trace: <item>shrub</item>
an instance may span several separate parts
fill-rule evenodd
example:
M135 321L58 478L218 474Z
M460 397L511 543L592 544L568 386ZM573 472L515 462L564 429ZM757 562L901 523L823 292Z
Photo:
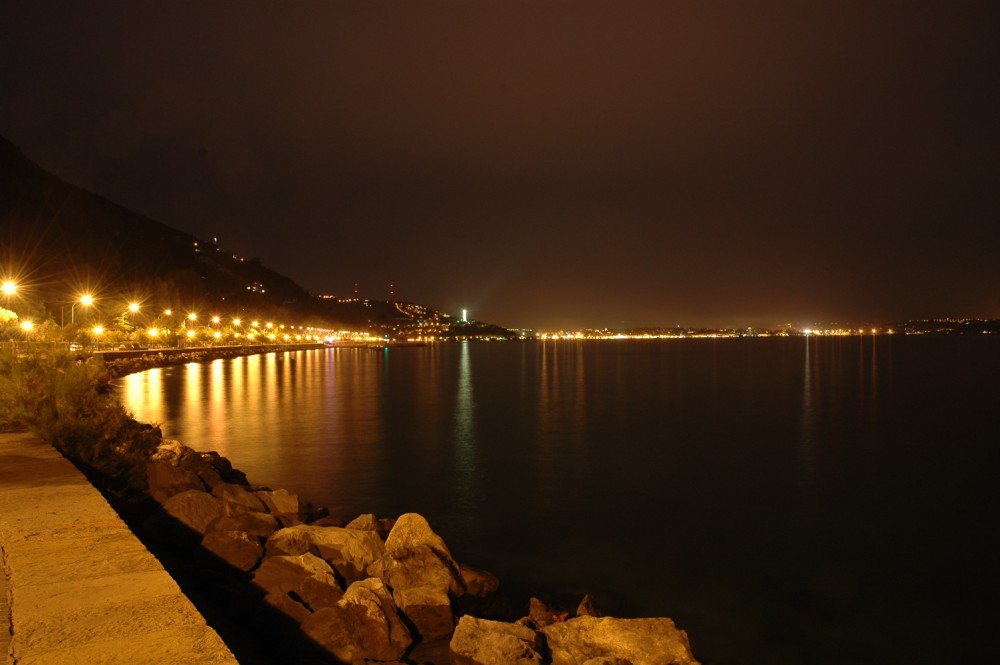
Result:
M10 348L0 351L0 429L25 427L55 447L66 456L99 472L116 478L135 488L144 486L144 466L159 441L159 431L136 421L114 397L109 374L99 358L79 359L70 353L55 351L20 355Z

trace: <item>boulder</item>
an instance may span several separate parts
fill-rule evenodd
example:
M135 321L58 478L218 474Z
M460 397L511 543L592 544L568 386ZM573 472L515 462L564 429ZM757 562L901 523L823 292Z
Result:
M164 460L149 462L146 467L147 481L150 494L158 503L162 503L173 496L187 490L195 490L204 491L206 487L195 473L188 470L180 469Z
M300 624L308 618L312 614L308 608L300 602L296 600L288 593L270 593L265 596L264 600L269 606L287 616L297 624Z
M235 514L241 512L258 512L267 511L265 505L257 495L248 491L243 487L237 484L223 482L219 482L212 489L212 494L226 503L231 505L230 511Z
M262 558L264 551L258 539L240 531L223 531L215 530L206 534L201 542L202 548L216 557L223 562L241 571L249 571L256 567Z
M196 474L210 489L221 483L232 483L247 486L248 482L245 474L233 468L229 460L221 456L216 452L198 452L188 449L182 451L177 461L177 466L182 469L190 470Z
M345 528L367 531L373 531L378 532L380 527L378 519L374 514L369 513L359 516L347 524Z
M225 482L224 480L215 468L196 457L183 458L179 467L188 469L195 473L209 489L209 492L216 486ZM193 460L188 462L185 460Z
M323 506L318 506L310 502L300 504L299 516L303 522L311 524L325 517L329 517L329 510Z
M588 616L599 617L603 616L603 612L599 610L594 599L590 594L586 594L578 606L576 612L576 616Z
M302 631L317 643L342 661L351 662L362 660L399 660L412 643L412 639L385 585L378 579L372 578L353 583L336 605L321 609L304 620L302 624Z
M370 513L359 516L345 526L349 528L376 532L384 541L387 537L395 523L395 520L379 518Z
M267 593L286 593L293 592L297 593L307 578L313 578L321 583L331 585L339 589L334 572L327 562L312 554L308 553L296 556L275 556L267 558L254 573L252 583Z
M298 516L299 512L299 503L298 496L283 489L277 490L259 490L254 492L257 498L263 503L266 508L267 512L278 515L291 515Z
M459 564L460 574L467 594L479 598L492 598L496 593L500 585L500 581L498 577L487 571L479 569L463 564Z
M541 663L543 648L538 634L529 628L513 624L476 618L466 614L460 619L449 646L452 665L524 665Z
M336 527L323 527L311 525L299 525L281 529L272 534L267 542L267 554L294 555L309 552L315 553L336 568L346 580L355 581L365 577L370 566L384 556L384 544L376 533Z
M676 628L672 620L668 618L624 619L605 617L582 616L567 621L546 626L541 631L546 637L551 656L552 665L580 665L596 658L616 658L628 660L634 665L697 665L685 632Z
M154 461L164 461L176 467L182 455L193 453L193 450L176 440L168 439L163 438L150 458Z
M554 612L550 607L538 598L531 597L529 601L529 612L528 619L532 625L539 629L554 622Z
M494 604L500 584L499 578L489 572L471 567L464 564L459 564L460 574L467 593L456 599L458 614L472 614L476 616L484 616Z
M272 515L265 513L250 512L234 515L219 517L208 525L208 531L241 531L252 537L260 539L266 539L281 527L277 519Z
M464 582L458 566L443 540L432 531L425 518L414 512L403 515L397 520L385 542L386 557L372 568L372 574L376 574L394 589L429 587L445 591L457 598L465 593Z
M187 490L171 497L161 504L158 510L144 523L144 527L161 541L169 544L174 541L181 545L196 544L206 532L209 524L216 519L226 514L226 510L222 501L206 492L195 490Z
M294 591L294 595L313 612L323 608L335 605L344 596L344 591L328 577L319 577L311 576L302 580Z
M431 587L417 587L406 589L397 589L393 591L393 598L397 606L410 621L417 632L421 640L428 641L444 637L452 633L455 626L451 600L445 590Z

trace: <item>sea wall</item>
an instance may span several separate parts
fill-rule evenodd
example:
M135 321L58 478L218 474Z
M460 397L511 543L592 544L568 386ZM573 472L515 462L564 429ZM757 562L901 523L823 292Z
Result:
M233 346L149 349L135 350L104 351L95 354L103 359L106 367L113 377L117 377L154 368L179 365L194 362L207 362L218 359L224 359L268 353L326 348L325 344L271 344L267 345L247 345Z
M514 663L550 663L554 665L696 665L686 634L668 618L628 619L603 617L588 596L573 610L550 608L534 598L525 617L513 622L495 620L494 605L500 581L490 573L457 561L446 544L421 515L410 512L392 520L364 514L347 523L332 519L325 509L301 503L293 492L254 485L223 456L193 450L176 441L163 440L147 467L148 488L156 509L142 522L145 533L215 575L225 575L229 607L254 608L241 619L303 640L335 662L356 663L367 662L500 665Z

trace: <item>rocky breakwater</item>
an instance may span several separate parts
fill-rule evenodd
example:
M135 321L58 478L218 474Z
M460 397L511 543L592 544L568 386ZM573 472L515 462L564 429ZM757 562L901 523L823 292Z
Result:
M587 597L574 615L553 610L533 598L529 615L513 623L485 619L500 583L492 574L457 562L445 543L422 516L409 512L392 521L365 514L346 524L330 518L326 510L300 504L296 494L253 485L224 458L215 453L199 453L174 441L163 441L147 467L149 493L159 506L144 524L145 530L166 544L191 553L203 567L225 572L240 584L230 586L234 605L257 605L267 610L262 628L278 630L277 622L305 637L335 662L356 663L372 662L489 665L548 663L555 665L696 665L686 635L668 619L624 619L601 617Z

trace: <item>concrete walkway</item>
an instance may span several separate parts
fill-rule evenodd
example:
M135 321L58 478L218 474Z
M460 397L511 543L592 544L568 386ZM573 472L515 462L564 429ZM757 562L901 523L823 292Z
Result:
M143 546L83 475L50 446L28 434L0 434L0 546L5 580L0 582L5 601L0 601L0 665L58 665L112 663L145 664L236 663L235 658L155 558Z

